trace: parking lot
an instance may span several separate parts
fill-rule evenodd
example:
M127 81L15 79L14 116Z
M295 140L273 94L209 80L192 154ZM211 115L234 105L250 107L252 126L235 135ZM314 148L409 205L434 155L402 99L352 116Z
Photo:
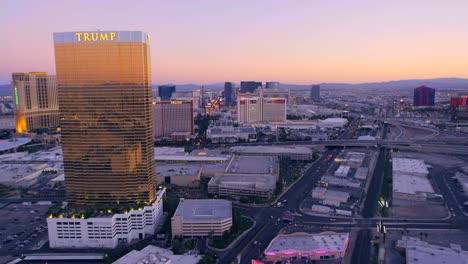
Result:
M34 204L10 204L0 210L1 217L0 220L0 252L6 252L11 253L15 251L33 250L38 249L44 245L47 241L47 236L46 213L50 205L39 205L32 203Z

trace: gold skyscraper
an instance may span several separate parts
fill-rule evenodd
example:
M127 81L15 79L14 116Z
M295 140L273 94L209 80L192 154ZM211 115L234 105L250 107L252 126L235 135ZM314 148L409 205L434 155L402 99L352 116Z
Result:
M150 204L154 202L156 189L152 129L152 96L150 70L150 56L149 35L140 31L99 31L95 32L74 32L54 33L55 58L59 105L67 199L70 206L84 207L89 206L102 207L119 204Z

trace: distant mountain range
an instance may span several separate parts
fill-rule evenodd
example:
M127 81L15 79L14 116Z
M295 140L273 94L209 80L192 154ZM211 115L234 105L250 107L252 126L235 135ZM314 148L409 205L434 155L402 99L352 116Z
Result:
M464 78L436 78L434 79L421 79L399 80L383 82L377 82L353 84L345 83L320 83L322 89L351 89L355 88L368 89L412 89L424 85L438 89L459 89L468 90L468 79ZM281 89L302 90L310 89L311 85L303 85L281 83ZM202 88L200 84L176 84L176 89L179 91L188 91ZM205 91L210 90L222 90L224 86L224 83L216 83L204 85ZM0 85L0 96L11 95L11 86L7 84L5 85ZM157 85L153 84L152 88L157 90Z
M356 84L344 83L320 83L321 88L326 89L351 89L355 88L370 89L410 89L425 85L433 88L450 89L464 89L468 90L468 79L462 78L436 78L434 79L420 79L400 80L381 82L360 83ZM294 84L281 83L281 89L302 90L310 89L312 84L308 85ZM176 86L176 90L181 91L199 89L202 85L194 84L180 84ZM224 88L224 83L217 83L213 84L204 85L205 90L220 90ZM153 89L157 89L157 85L153 85Z

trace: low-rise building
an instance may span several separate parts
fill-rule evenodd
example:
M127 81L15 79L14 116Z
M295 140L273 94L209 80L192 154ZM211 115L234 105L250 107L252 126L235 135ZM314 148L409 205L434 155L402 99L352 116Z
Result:
M47 163L42 163L36 164L30 163L32 164L0 164L0 184L8 186L15 188L25 188L29 187L37 182L38 178L44 169L48 168Z
M255 197L270 198L272 195L279 177L279 161L277 157L265 156L233 156L225 172L215 173L215 176L208 182L208 192L211 194L221 196L234 198L249 197Z
M329 128L343 128L348 122L348 120L344 118L326 118L328 119L321 120L319 121L319 125L320 127Z
M427 166L424 161L424 160L413 159L403 158L393 158L392 161L392 172L398 174L403 174L417 176L427 177L429 173Z
M326 185L329 186L337 186L344 187L359 188L361 184L362 183L358 180L352 179L347 179L339 178L331 176L324 176L321 178L321 182Z
M312 212L321 213L323 214L327 214L333 211L329 206L325 206L314 204L311 208Z
M336 209L335 211L337 215L351 216L352 215L352 211L344 210Z
M346 154L345 161L345 165L346 165L352 168L359 168L362 164L364 160L366 154L365 153L357 152L349 152Z
M49 246L52 248L116 248L119 244L128 245L132 240L143 239L154 234L156 227L162 222L163 216L163 199L165 195L165 189L161 189L157 191L156 201L151 205L130 209L122 213L113 213L112 211L98 212L94 213L91 217L87 217L86 212L70 211L62 212L57 215L50 215L47 219Z
M416 238L407 236L403 236L402 239L397 241L396 245L396 249L405 252L407 264L418 264L422 263L427 264L452 263L457 263L464 264L468 263L468 251L462 249L460 245L454 244L450 244L450 247L445 247L438 245L434 245Z
M347 202L350 197L350 194L346 192L331 190L328 189L323 187L315 187L313 191L312 192L312 198L317 199L324 200L326 199L339 201L344 203Z
M216 175L208 182L208 193L214 195L232 197L238 198L243 197L255 197L270 198L273 194L276 184L276 180L275 176L264 174L253 174L221 173L223 174Z
M392 174L393 180L392 179L393 199L397 201L399 200L422 201L426 200L428 196L434 195L434 190L429 179L428 178L429 172L426 165L423 160L400 158L392 158Z
M155 167L156 173L156 179L158 184L164 183L165 184L171 184L179 186L190 187L199 187L201 171L203 165L198 163L157 163Z
M256 155L269 156L287 157L293 160L311 160L313 157L313 153L311 149L306 147L289 147L267 146L234 146L236 147L231 147L230 152L234 154L243 155L251 155L258 156Z
M175 254L170 250L162 248L153 245L149 245L141 250L133 250L116 261L112 264L173 264L196 264L201 260L202 256L194 253L190 254Z
M428 178L418 176L394 173L392 183L393 195L393 199L396 200L398 199L416 201L423 201L427 199L427 197L434 193L434 190Z
M279 161L277 157L265 156L237 156L237 155L232 158L229 165L226 170L226 173L235 174L260 174L271 175L275 177L275 179L279 179Z
M347 233L324 232L317 234L312 234L300 232L299 233L287 234L283 234L279 235L272 240L264 252L265 260L270 262L279 261L301 261L331 259L343 259L345 255L349 239L349 234Z
M215 236L220 236L232 227L232 203L226 200L210 199L181 199L177 208L171 220L172 236L199 237L203 237L208 236L211 232Z
M365 167L358 167L356 171L354 177L355 178L359 180L366 180L367 177L369 172L369 168Z
M340 201L328 199L325 199L321 201L323 205L330 206L332 206L339 207L341 203Z
M344 165L340 165L337 170L336 170L334 174L336 178L337 177L346 178L349 172L350 168L349 166Z
M222 126L219 127L212 127L208 129L206 134L208 139L210 139L212 143L235 143L240 141L251 142L257 142L257 133L255 128L251 127L244 127Z

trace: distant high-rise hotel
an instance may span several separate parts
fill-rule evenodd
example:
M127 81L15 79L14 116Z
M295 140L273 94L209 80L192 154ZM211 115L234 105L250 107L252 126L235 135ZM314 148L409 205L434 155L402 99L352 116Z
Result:
M233 84L230 82L225 82L224 87L224 91L225 105L228 106L232 104L233 92Z
M263 87L262 86L262 82L248 81L242 81L240 85L240 93L245 93L249 92L250 93L254 93L256 89Z
M265 89L280 89L280 83L278 82L266 82L265 87Z
M415 88L414 91L414 95L413 106L434 106L435 98L435 89L424 86L420 86L422 87Z
M171 99L172 95L176 90L176 86L174 85L160 85L162 86L158 86L158 90L159 96L162 102L163 101L168 101Z
M287 97L266 97L261 89L259 94L240 94L237 100L237 108L238 122L242 124L243 123L268 122L279 122L286 121L287 105Z
M163 215L163 200L165 189L156 190L154 159L151 88L149 35L140 31L98 31L96 32L76 32L54 33L58 97L60 111L66 192L68 207L59 212L54 212L47 218L49 245L53 248L113 248L120 244L146 238L148 234L153 234Z
M466 107L467 105L468 100L468 96L466 95L462 96L452 97L450 99L450 106L453 107Z
M194 122L193 113L193 101L161 101L159 102L153 102L153 128L154 134L152 135L156 138L161 137L169 137L173 133L178 132L182 132L187 133L192 136L193 132Z
M320 102L321 98L320 97L320 85L313 85L312 84L311 93L310 97L312 102Z
M59 126L59 113L57 96L56 79L54 75L48 75L44 72L31 72L27 73L12 73L12 91L14 106L15 121L16 133L22 133L36 129L47 128L55 128Z

